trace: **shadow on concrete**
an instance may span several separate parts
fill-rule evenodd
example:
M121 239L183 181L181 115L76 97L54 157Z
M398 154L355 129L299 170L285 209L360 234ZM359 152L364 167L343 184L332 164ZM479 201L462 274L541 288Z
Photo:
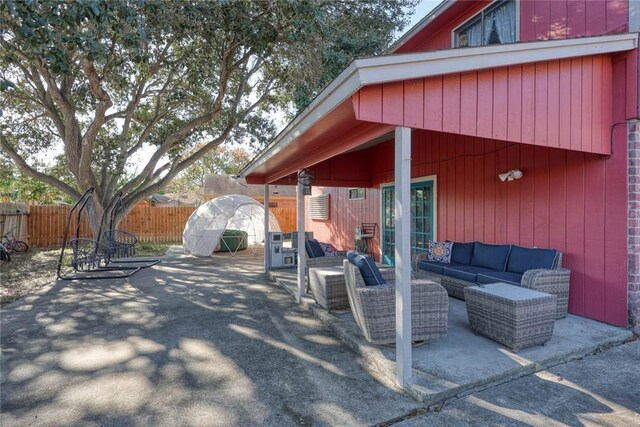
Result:
M2 425L89 425L93 424L126 425L293 425L308 424L333 425L366 425L386 420L415 409L415 402L372 379L360 365L361 360L325 330L320 322L291 303L289 296L261 275L261 254L250 253L236 257L220 256L197 258L186 256L165 259L163 263L126 279L79 282L56 282L51 287L8 306L1 313L2 378L0 385Z
M549 426L560 425L579 426L592 425L627 426L640 425L640 388L636 387L640 380L640 370L636 369L640 361L640 341L635 341L606 351L543 371L466 397L435 411L401 422L397 426L455 426L468 425Z

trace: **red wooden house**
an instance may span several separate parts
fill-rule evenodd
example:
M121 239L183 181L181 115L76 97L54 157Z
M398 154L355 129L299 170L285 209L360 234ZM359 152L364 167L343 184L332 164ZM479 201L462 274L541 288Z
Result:
M395 195L400 180L405 189L412 188L411 250L423 249L429 240L477 241L555 248L565 253L564 265L572 271L569 312L612 324L640 328L640 147L638 41L640 26L640 2L621 0L444 1L399 40L387 55L356 61L337 78L280 135L244 169L243 174L251 183L274 184L296 183L296 172L307 167L316 174L313 194L330 194L329 220L313 220L307 215L305 225L318 239L332 242L342 250L354 247L354 228L362 223L378 223L373 252L385 262L394 255L395 233L393 218ZM516 169L522 171L522 179L502 182L497 175ZM411 155L394 163L394 152L407 153L407 138ZM402 168L410 172L410 183L402 180Z

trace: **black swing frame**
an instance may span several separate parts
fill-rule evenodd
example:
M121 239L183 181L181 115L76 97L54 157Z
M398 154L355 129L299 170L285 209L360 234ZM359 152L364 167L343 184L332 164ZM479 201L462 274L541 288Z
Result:
M111 250L112 258L117 258L113 262L118 264L137 263L146 263L138 266L141 268L148 268L161 262L160 259L137 260L133 259L122 259L125 258L135 258L135 246L137 242L137 237L130 233L114 228L115 219L119 211L123 209L123 193L119 190L110 201L103 213L103 218L101 221L98 235L105 238L105 243ZM109 216L108 228L103 233L102 229L105 215Z
M109 248L105 245L97 241L80 237L80 230L82 215L89 201L93 195L94 188L90 187L72 207L68 213L65 228L61 250L58 262L56 275L59 280L84 280L125 278L130 277L142 268L139 266L109 266L111 259L111 254ZM72 267L75 273L71 274L62 274L62 269L65 252L68 242L73 251ZM75 212L76 218L75 237L69 239L70 224ZM102 272L113 272L115 271L123 271L119 274L98 274Z

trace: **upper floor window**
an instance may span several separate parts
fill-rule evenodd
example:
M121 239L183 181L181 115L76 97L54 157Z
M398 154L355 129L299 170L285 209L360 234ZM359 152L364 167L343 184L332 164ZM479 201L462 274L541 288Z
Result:
M516 9L515 0L499 0L489 7L488 7L465 23L461 27L454 31L454 39L455 47L478 46L494 44L511 43L516 41Z

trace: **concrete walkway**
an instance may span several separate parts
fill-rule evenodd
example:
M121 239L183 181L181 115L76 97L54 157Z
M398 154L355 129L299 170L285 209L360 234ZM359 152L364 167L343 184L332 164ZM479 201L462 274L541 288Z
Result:
M59 282L37 294L10 305L1 314L1 426L45 425L151 425L155 426L202 425L370 425L414 411L418 403L375 381L361 366L359 358L327 332L319 321L297 308L287 293L261 275L261 258L249 254L234 258L172 258L127 280Z
M608 350L604 352L552 368L472 395L427 413L396 423L393 427L417 427L422 426L445 427L476 426L538 426L542 427L563 426L640 426L640 341L635 341Z

